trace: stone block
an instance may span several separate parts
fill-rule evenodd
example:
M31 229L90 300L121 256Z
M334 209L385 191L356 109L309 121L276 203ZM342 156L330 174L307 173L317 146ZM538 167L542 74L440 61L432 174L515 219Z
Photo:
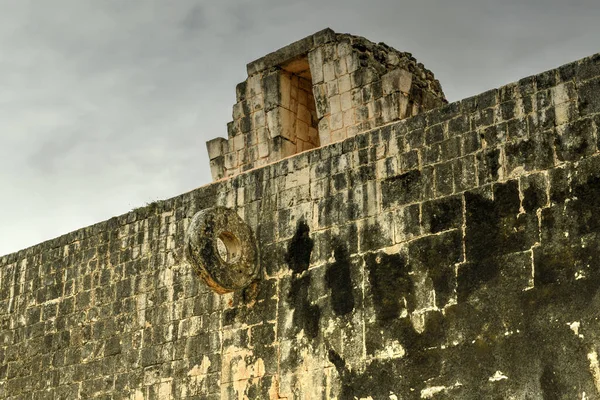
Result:
M229 170L232 169L236 168L239 164L238 163L237 152L234 151L229 153L225 154L224 162L225 168Z
M297 140L308 141L308 124L303 121L300 120L296 121L296 126L295 139Z
M554 142L557 156L560 161L576 161L580 159L591 155L596 152L596 145L594 137L594 128L591 119L582 119L566 124L556 128Z
M242 150L245 146L245 139L243 135L239 135L232 139L233 145L232 151L237 151Z
M335 67L334 63L330 61L331 62L325 62L323 65L323 79L325 83L330 82L336 79L335 71Z
M274 71L262 77L261 83L261 87L264 98L264 103L265 111L269 111L281 105L281 92L280 83L281 85L280 71Z
M349 91L342 93L340 96L340 106L342 111L350 110L353 106L352 95Z
M280 136L292 141L295 139L296 121L296 114L289 110L284 108L279 107L266 112L266 125L271 139Z
M528 139L507 144L505 148L506 166L506 172L510 175L529 171L546 169L554 166L553 132L547 132L538 140Z
M398 91L405 93L410 93L412 82L412 74L404 69L398 68L393 70L382 76L382 81L383 93L387 95Z
M349 92L352 88L350 77L350 75L346 74L344 74L339 77L337 81L338 83L339 89L339 93Z
M412 170L396 177L389 178L381 182L382 205L384 209L419 201L422 197L422 173L418 170Z
M600 113L600 78L595 78L578 85L579 110L581 115L585 116L589 114Z
M349 109L343 112L343 126L346 127L354 126L355 124L354 109Z
M226 153L227 147L227 139L221 138L216 138L207 142L206 144L210 160L214 159L218 157L222 157Z
M317 84L324 81L323 68L323 54L322 49L318 48L313 50L308 53L308 59L310 68L311 76L313 84Z
M340 78L342 76L347 74L347 69L345 61L343 58L343 56L338 53L338 57L341 57L336 59L334 66L335 66L335 71L336 77ZM349 76L348 78L348 84L349 82Z
M570 83L566 83L560 84L556 86L551 89L552 95L552 101L555 106L567 102L572 101L576 99L577 95L574 84L569 82Z
M343 114L340 110L339 112L335 113L332 114L330 118L329 127L332 132L343 128Z
M291 104L292 98L291 94L292 92L292 87L297 88L297 85L294 85L293 80L292 82L291 76L285 73L280 73L279 79L280 79L279 87L280 95L280 106L292 110L293 109Z

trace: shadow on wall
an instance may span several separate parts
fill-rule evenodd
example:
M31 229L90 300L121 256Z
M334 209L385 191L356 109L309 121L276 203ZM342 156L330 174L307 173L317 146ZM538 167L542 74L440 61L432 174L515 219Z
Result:
M556 168L551 175L553 186L549 192L541 176L532 175L526 179L523 200L519 196L519 181L513 180L467 192L461 197L449 197L436 201L435 207L445 213L425 213L422 224L434 234L407 243L401 251L390 254L380 251L350 256L343 237L333 239L334 260L326 268L326 284L331 293L328 306L320 308L307 300L311 280L308 267L314 245L306 222L300 222L288 249L286 261L292 272L292 281L286 300L293 312L297 332L303 330L315 348L328 345L321 330L326 319L344 317L357 312L352 289L361 282L353 282L351 268L356 268L365 274L365 296L372 300L372 311L365 302L364 317L366 350L369 361L363 369L350 368L338 351L329 348L328 357L341 378L341 399L388 398L391 393L407 398L426 398L445 393L453 398L578 398L583 391L591 396L598 394L596 378L600 378L595 345L600 327L597 317L600 282L600 223L594 216L600 215L600 177L592 176L583 182L573 182L570 194L566 171ZM390 340L399 342L406 353L400 358L372 359ZM428 309L420 308L423 295L435 292L433 303ZM351 257L360 258L359 264L350 262ZM376 318L367 318L371 311ZM463 233L463 203L465 228Z

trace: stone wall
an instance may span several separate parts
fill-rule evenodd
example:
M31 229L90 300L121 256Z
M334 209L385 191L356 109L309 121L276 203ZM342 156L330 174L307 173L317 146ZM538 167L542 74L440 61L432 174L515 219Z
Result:
M270 399L398 399L497 398L592 399L600 397L599 323L600 291L600 162L598 129L600 125L600 54L488 92L291 157L0 258L0 398L17 399L125 398ZM219 205L235 209L253 230L259 255L260 279L246 289L220 295L208 289L184 258L185 233L196 212Z
M364 131L438 107L446 102L440 84L428 70L408 53L400 52L383 44L375 44L361 37L336 33L329 29L325 29L248 64L248 78L236 87L237 102L233 109L233 121L228 124L228 139L217 138L207 143L213 179L216 180L267 164L318 146L340 141ZM296 90L300 82L302 91Z

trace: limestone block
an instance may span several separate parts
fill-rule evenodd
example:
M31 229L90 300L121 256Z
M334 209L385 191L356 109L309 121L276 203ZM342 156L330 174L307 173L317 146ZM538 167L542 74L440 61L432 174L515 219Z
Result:
M355 125L354 110L355 109L350 109L343 112L343 126L345 127L349 127Z
M264 76L261 82L261 86L264 98L264 105L266 112L280 105L281 103L281 91L280 85L281 81L280 76L280 71L274 71Z
M402 93L400 93L400 94L397 99L398 99L398 114L400 119L402 119L406 118L410 116L408 108L408 97Z
M336 78L335 73L335 67L333 63L334 62L327 62L323 64L323 68L324 80L325 82L329 82L335 79Z
M313 92L315 101L315 105L317 113L318 119L328 114L330 109L330 105L326 91L326 84L317 85L313 88Z
M258 95L252 97L247 100L249 102L250 106L250 110L251 112L255 112L263 109L264 105L264 99L262 94L258 94Z
M295 113L297 112L298 104L297 100L296 99L292 99L290 105L289 110Z
M561 84L556 86L552 88L552 94L553 104L556 105L564 103L569 101L574 98L576 94L574 89L572 83L570 84Z
M247 95L248 97L252 97L260 95L262 93L261 80L262 76L259 74L251 76L247 79L246 91L247 89Z
M346 65L347 71L350 74L357 70L359 68L359 64L358 57L356 54L352 53L343 57Z
M211 140L206 143L209 156L209 159L212 160L225 154L227 147L227 139L219 137Z
M258 154L259 158L261 158L268 157L269 153L269 147L267 142L260 142L258 145Z
M350 75L346 74L341 76L338 79L339 92L342 93L349 91L352 89L350 77Z
M281 73L280 78L280 83L279 87L280 93L280 105L288 109L292 109L291 104L291 92L293 84L291 79L289 75Z
M308 58L313 84L321 83L324 79L323 72L323 54L321 49L318 48L308 53Z
M296 144L293 142L281 136L279 136L272 139L269 143L269 156L268 158L270 162L279 160L288 156L292 155L296 153Z
M302 151L306 151L312 149L316 147L315 145L309 142L303 142L303 146Z
M334 131L343 127L343 115L341 111L331 115L330 126L330 130Z
M406 70L398 68L391 71L386 74L382 77L382 81L383 89L384 94L389 94L393 92L400 91L404 93L410 93L410 90L412 82L412 74Z
M345 129L342 128L331 132L331 142L333 143L341 141L345 139L346 137L346 133Z
M234 120L238 120L242 118L244 115L242 104L242 102L239 102L234 104L232 113L232 117Z
M351 44L348 42L342 42L338 44L337 49L337 56L341 58L353 54L353 50Z
M573 119L576 114L577 110L576 106L574 102L564 102L566 103L557 104L554 109L555 109L555 122L556 126L560 126L568 122Z
M324 132L320 132L319 134L320 140L320 144L321 146L325 146L331 143L332 143L331 137L331 133L328 131Z
M218 180L224 177L225 175L225 161L224 163L225 158L224 156L220 156L210 160L210 165L211 175L213 180Z
M238 164L237 152L231 152L226 154L225 155L225 168L228 170L236 168Z
M368 107L364 106L360 106L360 107L355 108L355 119L357 123L360 123L365 121L369 119L369 112Z
M254 128L257 129L265 126L265 113L263 110L259 110L261 111L258 111L253 114Z
M298 104L301 105L307 106L308 104L308 98L309 96L307 92L303 90L299 90L297 96Z
M244 137L243 135L239 135L233 138L233 151L238 151L244 148Z
M335 61L334 67L335 65L335 72L337 77L343 76L343 75L347 74L347 69L346 64L344 58L340 58Z
M305 121L298 120L296 124L296 130L295 137L296 139L300 139L304 141L308 141L308 125Z
M344 111L351 109L353 107L352 94L352 93L348 91L343 93L340 96L340 102L341 110Z
M346 127L346 136L348 137L352 137L357 135L360 131L359 132L359 127L356 125L353 125Z
M251 147L247 148L247 154L246 163L253 163L258 157L258 150L257 145L252 145Z
M268 164L268 156L266 156L265 157L261 157L257 159L254 165L256 169L257 168ZM267 150L267 155L268 155L268 148Z
M312 90L312 84L310 80L302 78L298 78L298 88L304 91L309 92Z
M263 143L268 141L269 137L269 135L266 128L265 127L261 127L256 129L256 137L257 143Z
M299 105L298 108L298 112L297 114L298 120L305 122L308 124L312 123L311 122L311 114L307 106L303 105Z
M236 85L236 102L239 102L245 100L247 96L247 80Z
M341 99L340 95L334 95L336 96L332 96L329 100L330 106L330 110L331 114L335 114L341 111Z
M332 80L334 81L327 82L326 86L327 88L327 96L330 97L334 96L339 94L338 83L338 81L336 80Z
M266 113L266 122L270 137L273 138L280 136L284 137L289 140L293 140L295 136L296 122L296 114L287 109L279 107Z
M388 122L399 118L398 98L399 93L398 92L385 96L382 100L382 116L385 122Z

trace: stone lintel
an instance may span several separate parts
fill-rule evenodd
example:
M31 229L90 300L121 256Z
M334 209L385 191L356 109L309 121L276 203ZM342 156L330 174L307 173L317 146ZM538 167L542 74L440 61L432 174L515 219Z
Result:
M335 32L329 28L327 28L316 33L306 37L247 64L247 72L249 76L269 68L280 65L286 62L294 59L308 52L315 47L334 40L335 38Z

